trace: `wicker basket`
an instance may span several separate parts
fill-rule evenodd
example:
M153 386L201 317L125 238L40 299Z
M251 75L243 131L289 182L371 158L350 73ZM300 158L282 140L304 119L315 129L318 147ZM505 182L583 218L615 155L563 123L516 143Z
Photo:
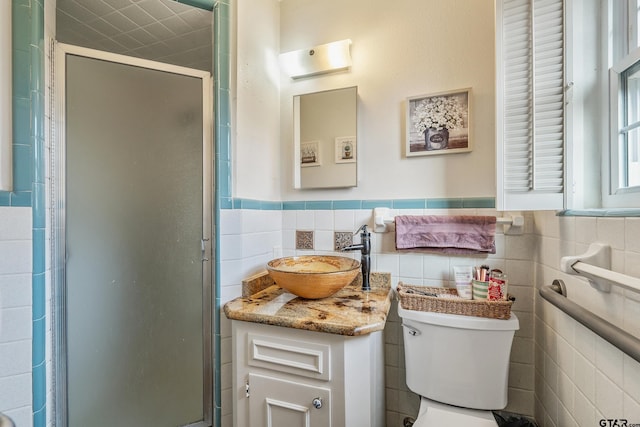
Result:
M411 310L424 311L499 319L505 320L510 318L511 313L512 299L501 301L471 300L452 298L444 298L426 295L430 293L442 295L444 294L457 295L457 290L452 288L432 287L410 285L399 282L397 289L402 308Z

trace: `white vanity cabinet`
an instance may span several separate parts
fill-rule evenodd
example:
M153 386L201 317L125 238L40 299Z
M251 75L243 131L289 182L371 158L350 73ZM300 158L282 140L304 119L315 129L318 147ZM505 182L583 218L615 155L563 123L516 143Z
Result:
M234 374L233 381L234 427L381 427L385 425L383 346L382 330L358 336L349 336L234 320L232 320Z

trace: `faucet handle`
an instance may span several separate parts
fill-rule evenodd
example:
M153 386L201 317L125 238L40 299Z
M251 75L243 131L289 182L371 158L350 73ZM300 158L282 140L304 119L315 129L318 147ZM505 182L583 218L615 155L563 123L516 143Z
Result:
M362 231L363 234L368 234L367 225L368 224L364 224L356 230L353 234L354 236L358 234L358 233Z

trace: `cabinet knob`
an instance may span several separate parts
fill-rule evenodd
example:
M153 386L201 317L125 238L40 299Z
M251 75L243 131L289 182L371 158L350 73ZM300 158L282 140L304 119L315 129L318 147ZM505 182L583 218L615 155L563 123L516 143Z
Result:
M312 403L313 405L316 409L320 409L322 406L322 399L318 397L314 399L313 399Z

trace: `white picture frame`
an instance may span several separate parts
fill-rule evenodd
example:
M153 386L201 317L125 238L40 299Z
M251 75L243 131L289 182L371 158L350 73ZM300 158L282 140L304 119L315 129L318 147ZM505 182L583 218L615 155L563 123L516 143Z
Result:
M356 163L357 155L357 141L355 136L345 136L341 137L335 137L335 164L350 163Z
M471 88L454 90L406 98L406 124L405 153L407 157L416 156L435 155L472 152L472 141L470 133L471 125ZM447 129L442 122L450 122ZM440 129L428 126L433 123Z
M300 161L301 167L314 167L321 166L321 162L320 141L311 141L301 142L300 147Z

